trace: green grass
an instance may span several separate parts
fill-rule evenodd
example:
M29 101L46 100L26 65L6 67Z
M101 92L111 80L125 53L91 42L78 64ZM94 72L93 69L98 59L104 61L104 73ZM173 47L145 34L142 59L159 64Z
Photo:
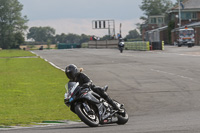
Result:
M31 56L35 56L35 55L28 51L18 50L0 50L0 58L5 57L20 57Z
M75 114L70 111L68 107L64 103L64 97L65 89L64 87L67 82L67 79L65 75L62 71L55 68L40 58L0 58L0 125L11 125L26 124L30 124L34 122L41 122L47 120L76 120L79 118ZM19 53L25 51L12 51L13 56L26 56L30 54L27 53ZM0 57L4 56L5 57L12 57L12 56L0 53Z

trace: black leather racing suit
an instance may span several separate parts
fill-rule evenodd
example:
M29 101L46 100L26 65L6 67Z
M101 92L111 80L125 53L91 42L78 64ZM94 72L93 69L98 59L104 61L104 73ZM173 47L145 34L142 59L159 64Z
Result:
M87 87L88 86L89 87L92 83L92 82L86 74L82 73L78 72L80 73L77 73L76 77L73 79L69 81L72 82L79 82L80 87L85 87L83 86Z

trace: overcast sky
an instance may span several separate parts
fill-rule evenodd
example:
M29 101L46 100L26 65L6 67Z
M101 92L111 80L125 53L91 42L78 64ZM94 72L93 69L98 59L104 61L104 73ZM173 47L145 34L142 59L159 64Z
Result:
M127 35L128 31L132 30L136 28L135 24L142 21L139 19L144 13L140 10L139 5L141 5L142 0L20 0L18 1L24 5L22 13L27 16L29 20L28 25L29 27L36 26L48 26L52 27L56 29L56 34L67 33L73 33L81 35L82 34L102 36L108 34L108 30L103 29L99 30L92 29L92 20L106 20L115 19L115 29L117 34L119 31L119 26L122 22L122 32L123 36ZM177 0L171 0L174 2Z

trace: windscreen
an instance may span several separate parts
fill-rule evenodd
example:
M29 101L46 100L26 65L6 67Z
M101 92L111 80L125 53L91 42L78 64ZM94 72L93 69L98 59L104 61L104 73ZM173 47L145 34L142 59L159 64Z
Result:
M74 85L75 87L76 83L77 82L68 82L68 89L70 92L71 88L73 88Z
M192 36L194 34L194 30L188 29L190 30L181 30L180 32L180 36L185 36L183 37Z

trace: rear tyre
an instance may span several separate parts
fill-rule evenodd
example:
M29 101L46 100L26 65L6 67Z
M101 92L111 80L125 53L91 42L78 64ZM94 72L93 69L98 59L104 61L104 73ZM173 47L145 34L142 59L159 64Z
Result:
M118 115L118 119L117 124L119 125L123 125L127 123L129 118L127 113L124 108L124 113L119 113Z
M85 109L81 103L78 103L75 107L75 111L79 118L86 124L91 127L97 127L99 124L99 119L96 114L94 114L92 115L87 113Z
M125 111L121 112L119 112L117 118L118 116L118 119L117 124L122 125L127 123L129 118L125 108L124 108L123 104L121 104L115 100L113 100L116 105L121 109Z

